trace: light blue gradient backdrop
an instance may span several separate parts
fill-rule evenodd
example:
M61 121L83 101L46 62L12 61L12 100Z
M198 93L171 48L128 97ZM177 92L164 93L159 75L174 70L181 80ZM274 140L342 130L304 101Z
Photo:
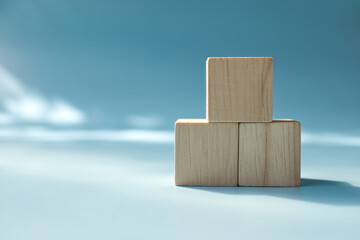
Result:
M360 220L360 93L360 1L79 1L30 1L0 1L0 239L77 239L359 239L358 224ZM211 56L271 56L274 60L274 118L291 118L301 121L303 130L302 161L302 188L193 188L175 187L173 181L173 126L176 118L205 118L205 60ZM59 114L75 124L59 124L53 121ZM35 120L28 110L30 106L40 113ZM67 102L60 108L56 98Z
M274 60L274 118L294 118L302 122L304 128L311 130L357 130L360 119L360 79L360 27L360 1L168 1L68 1L0 1L0 63L30 86L50 96L61 96L89 114L87 123L94 127L124 127L123 116L129 114L157 114L166 117L165 129L172 129L174 120L181 117L194 118L205 118L205 61L208 56L272 56Z

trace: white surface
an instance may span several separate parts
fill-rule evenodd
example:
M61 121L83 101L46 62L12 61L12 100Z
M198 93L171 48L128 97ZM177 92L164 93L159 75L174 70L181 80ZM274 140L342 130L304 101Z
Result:
M15 239L84 239L88 240L95 239L359 239L360 205L360 149L347 147L327 147L303 146L302 169L303 186L299 188L233 188L175 187L173 181L173 154L172 145L108 144L54 144L6 143L2 142L0 148L0 240Z

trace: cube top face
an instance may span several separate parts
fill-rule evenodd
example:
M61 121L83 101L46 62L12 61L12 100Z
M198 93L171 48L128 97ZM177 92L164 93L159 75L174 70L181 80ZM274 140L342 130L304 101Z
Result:
M201 123L199 124L204 123L208 123L207 119L179 119L175 122L175 126L177 124L182 124L180 123L187 124L192 124Z
M192 119L188 120L183 119L176 122L175 127L175 184L185 186L237 186L238 143L238 123L209 123L205 120L196 120Z
M234 57L229 58L208 58L207 63L207 118L209 122L272 122L272 97L273 75L273 65L272 58L268 57L250 57L246 58Z
M239 163L238 168L239 172L238 184L241 186L300 186L300 169L301 127L300 122L290 120L284 121L278 120L271 123L239 123Z

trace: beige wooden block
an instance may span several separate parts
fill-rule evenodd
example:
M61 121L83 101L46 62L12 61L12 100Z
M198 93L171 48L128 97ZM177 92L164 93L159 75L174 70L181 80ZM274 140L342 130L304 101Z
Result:
M175 124L175 185L210 186L237 186L238 142L238 123L208 123L207 120L180 119Z
M251 57L247 58L233 57L228 58L208 58L207 61L207 119L211 122L272 122L272 97L273 75L273 67L272 58L268 57Z
M243 186L300 186L300 148L301 128L300 123L292 120L275 120L271 123L239 123L239 146L238 185Z

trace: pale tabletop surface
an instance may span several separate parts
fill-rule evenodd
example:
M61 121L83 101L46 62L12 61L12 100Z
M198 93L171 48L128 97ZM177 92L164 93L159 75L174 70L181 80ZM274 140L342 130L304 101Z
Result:
M173 177L173 145L169 144L160 145L99 143L64 144L54 143L7 143L1 142L0 150L0 240L15 239L66 239L83 240L102 239L239 239L359 239L360 207L360 149L355 147L330 147L305 145L302 149L302 186L298 188L195 187L175 187Z

